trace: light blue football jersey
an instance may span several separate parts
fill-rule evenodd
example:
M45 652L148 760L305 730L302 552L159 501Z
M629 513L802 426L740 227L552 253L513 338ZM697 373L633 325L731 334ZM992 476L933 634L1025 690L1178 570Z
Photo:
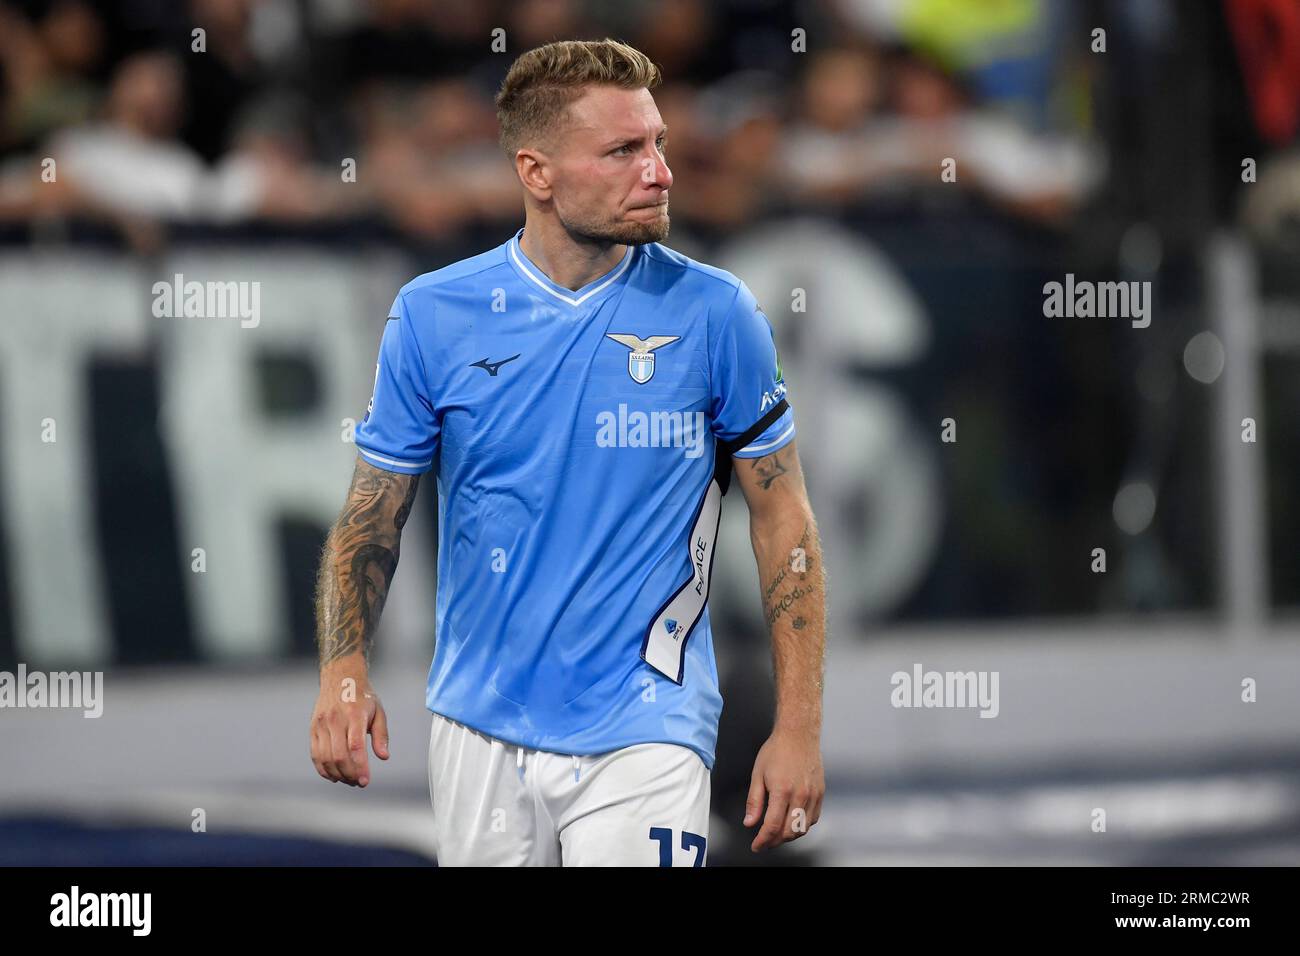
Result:
M409 475L436 469L439 498L439 545L435 651L427 687L427 708L506 742L559 753L590 755L646 741L690 746L711 770L722 703L706 605L722 501L730 480L730 455L747 459L771 454L794 438L794 425L768 319L740 279L655 243L630 247L616 268L574 292L551 281L521 251L522 228L504 245L412 280L398 292L382 336L374 394L355 441L363 458L376 467Z

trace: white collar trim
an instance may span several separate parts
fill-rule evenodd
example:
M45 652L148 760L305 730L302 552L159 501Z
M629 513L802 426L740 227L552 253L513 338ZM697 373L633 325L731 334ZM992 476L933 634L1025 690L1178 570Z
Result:
M618 265L597 285L591 288L580 296L575 297L564 294L558 291L542 277L536 274L519 247L519 237L517 233L511 240L509 246L509 253L515 264L524 275L545 292L573 306L577 306L606 288L620 277L627 269L633 257L634 247L629 245L624 257Z

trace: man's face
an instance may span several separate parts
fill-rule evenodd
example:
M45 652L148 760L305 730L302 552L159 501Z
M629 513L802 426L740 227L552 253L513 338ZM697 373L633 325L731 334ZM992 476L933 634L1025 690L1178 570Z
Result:
M573 236L633 245L662 241L669 233L668 191L673 179L665 160L666 128L648 89L627 90L608 86L592 86L570 107L568 124L557 135L550 151L552 198L558 219Z

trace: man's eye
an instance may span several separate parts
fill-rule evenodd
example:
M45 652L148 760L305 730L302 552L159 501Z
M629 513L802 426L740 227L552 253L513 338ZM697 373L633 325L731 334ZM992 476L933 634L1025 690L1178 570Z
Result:
M620 153L626 149L630 154L631 148L628 144L624 144L613 151L616 153Z

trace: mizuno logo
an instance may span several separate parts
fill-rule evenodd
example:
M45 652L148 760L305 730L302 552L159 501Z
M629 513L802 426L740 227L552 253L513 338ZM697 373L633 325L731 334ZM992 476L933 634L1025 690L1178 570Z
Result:
M491 377L496 377L501 366L520 357L521 353L495 363L491 362L486 358L470 365L469 367L478 367L483 369L488 372Z

